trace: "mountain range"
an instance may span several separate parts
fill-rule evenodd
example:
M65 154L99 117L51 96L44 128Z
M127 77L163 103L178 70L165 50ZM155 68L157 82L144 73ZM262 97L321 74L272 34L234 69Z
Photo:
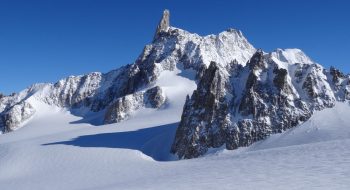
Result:
M202 36L171 26L169 10L165 10L157 28L152 42L146 46L135 62L106 73L95 72L85 75L68 77L53 84L49 83L35 84L18 93L7 96L0 96L0 129L3 134L12 132L26 126L38 113L43 112L43 105L69 111L71 114L83 118L76 123L88 123L94 125L104 125L132 120L135 113L150 110L156 111L155 114L172 109L176 110L174 117L181 116L172 145L168 151L180 159L196 158L206 154L210 149L224 147L229 150L246 147L273 134L280 133L305 123L318 111L332 108L339 102L350 100L350 77L333 67L326 69L313 61L300 49L278 49L269 53L252 46L240 30L229 29L216 35Z

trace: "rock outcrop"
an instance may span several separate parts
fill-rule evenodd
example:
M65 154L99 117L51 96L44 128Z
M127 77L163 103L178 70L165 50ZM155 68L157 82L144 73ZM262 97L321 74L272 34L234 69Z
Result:
M180 158L192 158L197 157L205 153L208 147L206 144L211 144L208 146L219 147L226 141L221 137L220 126L224 126L225 118L228 112L228 105L225 99L224 89L227 84L227 80L223 76L215 62L212 62L209 67L204 73L198 85L198 89L193 92L192 98L187 97L180 123L176 133L175 140L172 150L173 153L177 153Z
M161 19L157 27L156 32L154 38L155 39L159 36L161 32L167 32L170 26L170 14L169 9L168 11L167 9L163 11L163 14Z
M18 128L22 123L30 118L35 114L35 110L31 104L27 102L23 101L13 106L3 113L2 114L0 120L1 118L0 126L2 126L2 132L9 132L14 130Z
M162 90L159 86L157 86L150 89L125 96L118 99L107 108L105 116L104 123L107 124L119 122L124 120L130 116L134 111L142 107L149 108L154 108L159 109L166 102L166 98L165 95Z
M337 69L333 67L331 67L330 70L328 77L329 83L333 83L332 88L335 93L336 93L336 97L339 101L343 101L350 100L350 75L346 75L341 72Z

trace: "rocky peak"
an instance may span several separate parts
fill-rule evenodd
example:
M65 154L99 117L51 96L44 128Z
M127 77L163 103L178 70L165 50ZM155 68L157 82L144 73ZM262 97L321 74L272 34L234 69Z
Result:
M258 49L254 55L252 57L248 63L250 69L252 70L263 67L264 65L264 54L262 50L260 49Z
M157 27L156 32L154 38L154 39L158 37L158 36L161 32L165 32L169 29L170 25L170 14L169 10L165 9L163 12L163 14L161 19Z

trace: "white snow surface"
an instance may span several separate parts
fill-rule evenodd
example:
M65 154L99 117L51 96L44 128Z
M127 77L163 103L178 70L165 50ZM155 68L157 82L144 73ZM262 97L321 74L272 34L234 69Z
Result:
M283 62L290 63L290 64L299 63L308 64L312 64L314 63L303 51L299 49L294 48L292 49L277 49L271 53L272 57L274 57Z
M205 156L197 159L187 160L176 160L169 152L181 114L185 94L191 93L196 86L194 82L186 77L192 74L179 71L161 74L156 85L162 86L168 98L167 106L160 110L148 109L144 108L134 113L130 119L117 124L97 126L75 122L81 119L60 108L41 103L34 98L28 100L39 112L26 123L26 127L0 136L0 186L1 190L27 189L160 189L290 189L350 189L350 116L350 107L348 103L338 103L334 108L325 110L315 113L309 121L298 127L281 134L276 134L265 140L254 144L249 147L231 151L220 149L212 150Z

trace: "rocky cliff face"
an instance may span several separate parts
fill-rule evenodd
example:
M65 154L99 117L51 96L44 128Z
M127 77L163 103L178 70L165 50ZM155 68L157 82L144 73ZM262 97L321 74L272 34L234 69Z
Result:
M217 63L212 62L209 68L205 70L196 90L191 97L187 99L182 116L171 151L181 158L193 158L205 154L209 148L217 148L223 146L230 150L249 145L257 141L261 140L274 133L279 133L288 129L294 127L310 118L314 111L334 106L336 100L343 101L348 99L349 77L333 68L329 71L314 63L303 53L299 50L280 50L267 54L259 49L245 66L234 63L227 69L219 68Z
M106 124L119 122L129 117L130 114L134 111L141 108L141 107L150 108L157 108L157 109L161 108L161 106L165 104L166 100L165 94L163 93L162 89L158 86L155 87L147 90L124 96L118 99L107 108L104 120Z
M12 131L16 129L25 121L31 117L35 114L35 110L31 104L26 102L21 102L13 106L9 110L2 113L2 117L1 119L2 121L0 122L3 126L7 126L3 129L3 132L8 132Z
M0 99L0 127L3 132L8 132L18 128L23 122L35 114L32 110L40 109L32 105L33 100L60 107L70 110L78 110L82 108L94 112L105 112L104 118L100 124L106 123L119 122L126 118L134 111L146 106L150 103L156 105L148 106L157 109L164 103L167 95L164 93L158 93L162 90L154 87L161 73L168 71L185 70L190 69L195 71L198 81L205 70L209 65L212 60L220 64L217 66L224 69L228 63L235 62L245 64L256 50L246 39L240 31L232 29L228 30L216 35L201 36L170 26L170 13L166 10L163 14L162 18L157 28L155 36L151 44L147 45L139 57L134 63L106 73L100 73L96 72L85 75L77 76L72 76L61 80L54 84L35 84L19 93L11 96L6 96ZM16 115L17 111L13 111L15 104L26 112L33 113L15 122L10 119ZM75 112L74 113L80 116L86 117L83 113ZM156 90L155 94L151 89Z

